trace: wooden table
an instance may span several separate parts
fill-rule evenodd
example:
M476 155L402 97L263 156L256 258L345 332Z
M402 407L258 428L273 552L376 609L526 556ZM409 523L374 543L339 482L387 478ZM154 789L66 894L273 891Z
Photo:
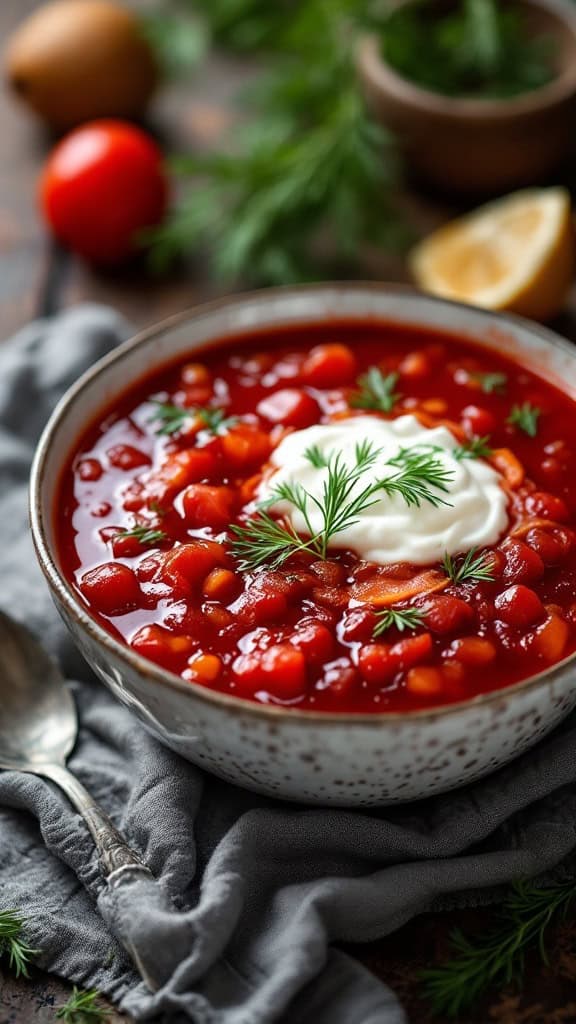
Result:
M7 337L34 316L86 300L107 303L119 309L138 328L218 293L213 285L185 271L162 280L143 280L140 273L100 276L59 252L47 242L34 209L35 180L50 142L41 129L18 108L4 92L0 90L0 339ZM576 921L567 921L556 930L550 945L550 967L543 968L535 955L530 958L522 995L508 991L491 993L461 1024L574 1024L576 1020ZM491 910L468 910L464 912L420 917L384 941L348 950L399 993L414 1024L426 1024L432 1019L419 996L418 971L445 958L450 930L458 926L473 934L491 922ZM230 120L230 101L247 74L246 67L218 57L192 82L166 91L154 107L153 122L169 146L180 150L208 144L220 134ZM68 998L69 986L36 970L29 981L14 981L0 966L0 1024L47 1024L55 1020L55 1008ZM441 221L453 211L437 201L414 195L407 200L415 220L423 229ZM37 5L38 0L0 0L0 40L4 40L20 18ZM576 340L576 296L557 327ZM383 265L381 276L396 280L406 279L403 266L393 263ZM113 1024L128 1019L113 1013Z

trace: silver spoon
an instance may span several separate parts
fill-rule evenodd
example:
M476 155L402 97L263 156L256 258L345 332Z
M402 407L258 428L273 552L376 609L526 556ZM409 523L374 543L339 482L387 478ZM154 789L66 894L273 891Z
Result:
M60 787L83 818L94 840L98 854L101 874L110 887L114 887L137 878L153 878L149 869L129 846L103 810L66 766L66 760L76 743L78 724L75 703L58 668L29 631L0 612L0 768L30 773L50 779ZM141 962L135 949L122 939L147 986L153 990L158 987Z

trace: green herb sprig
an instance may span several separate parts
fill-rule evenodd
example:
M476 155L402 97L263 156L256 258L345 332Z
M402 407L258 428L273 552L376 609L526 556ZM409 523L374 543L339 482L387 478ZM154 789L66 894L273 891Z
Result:
M456 583L493 581L494 577L491 560L487 553L476 555L478 549L474 547L462 558L454 558L446 551L442 565L446 574L452 582Z
M538 431L539 419L541 415L541 410L527 401L520 405L517 404L513 406L507 419L507 423L516 426L530 437L533 438L537 436Z
M153 401L156 409L149 422L159 424L156 433L160 436L171 436L180 432L190 420L198 417L209 431L215 435L223 433L237 423L238 417L227 417L222 409L207 407L195 407L187 408L168 403Z
M422 624L425 618L425 614L423 610L412 607L406 608L390 608L377 612L377 623L373 631L373 637L376 638L382 635L392 627L396 628L399 632L416 628Z
M14 971L15 977L29 977L29 963L39 952L28 945L23 936L23 932L25 928L25 922L17 911L9 909L0 910L0 958L7 957L9 968Z
M150 235L152 261L161 268L182 253L207 247L215 274L222 279L284 284L323 277L356 266L369 245L399 248L408 239L392 198L397 176L396 146L389 134L368 116L353 63L354 41L358 32L358 5L348 0L307 0L291 7L287 18L276 20L276 3L267 5L269 21L275 25L275 32L264 31L265 6L242 2L237 5L236 25L240 27L245 14L252 8L259 26L256 33L275 49L274 71L265 75L247 98L248 117L237 132L228 135L226 151L177 158L173 164L176 175L190 183L166 223ZM206 3L206 16L211 19L210 4Z
M461 461L469 459L488 458L493 454L493 450L488 443L490 439L488 435L481 437L474 437L469 440L462 443L453 450L454 457L457 461Z
M541 87L554 77L553 47L549 38L543 35L531 38L520 13L497 0L461 0L448 15L442 16L425 4L402 6L391 13L385 21L382 31L384 57L401 75L430 90L452 96L487 98L507 98Z
M141 545L146 546L159 543L167 539L167 534L163 530L143 524L138 524L130 529L121 530L114 536L124 539L136 539Z
M56 1017L64 1021L64 1024L104 1024L111 1018L111 1011L101 1003L102 995L97 989L83 990L74 985L73 991L67 1002L58 1008Z
M471 379L477 382L480 386L483 392L489 394L495 393L501 395L505 393L508 378L506 374L501 372L474 372L469 375Z
M423 971L424 992L437 1016L454 1018L473 1005L486 990L494 986L503 986L519 980L523 974L526 952L531 947L537 947L544 962L548 962L545 943L548 928L553 920L564 917L576 897L576 883L572 881L541 888L531 882L524 881L515 884L503 902L499 923L483 934L468 938L459 930L452 933L452 958L443 965Z
M351 407L390 413L402 396L394 390L399 379L399 373L393 372L384 375L378 367L371 367L365 374L357 379L358 391L353 394L350 403Z
M296 552L310 552L325 560L332 538L356 523L360 514L376 503L379 491L391 496L399 494L408 506L420 506L424 501L434 506L449 504L442 496L453 476L438 458L437 449L423 450L419 448L403 449L385 463L397 471L357 489L366 470L374 465L382 451L367 441L356 447L354 465L348 466L338 451L327 456L316 447L309 448L304 457L316 468L327 470L320 499L299 484L285 483L275 488L265 507L283 501L292 505L301 513L309 535L307 539L300 538L291 525L275 519L262 507L246 526L233 526L232 550L242 569L251 570L268 563L277 568ZM310 519L313 507L320 512L322 524L319 531L314 530Z

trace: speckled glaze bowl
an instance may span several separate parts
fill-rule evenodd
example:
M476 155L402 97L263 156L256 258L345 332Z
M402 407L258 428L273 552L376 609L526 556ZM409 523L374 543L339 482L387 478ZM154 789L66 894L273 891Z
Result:
M529 322L432 298L395 285L345 284L274 290L229 298L174 317L132 339L95 365L70 389L53 414L40 441L33 466L31 485L31 523L37 554L59 610L82 654L117 698L131 709L161 741L193 762L227 780L265 794L310 803L341 805L375 805L416 799L469 782L502 765L530 747L576 705L576 655L510 688L447 707L407 714L322 714L261 705L190 684L149 662L113 638L98 625L60 571L54 536L53 513L57 483L74 441L104 405L122 393L129 382L174 359L209 346L215 340L275 326L360 317L436 327L520 358L526 365L576 398L576 349L552 333Z

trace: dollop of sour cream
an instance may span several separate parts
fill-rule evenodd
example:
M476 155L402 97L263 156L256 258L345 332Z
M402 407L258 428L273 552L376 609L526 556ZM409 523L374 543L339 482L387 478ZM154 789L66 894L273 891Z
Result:
M439 449L434 453L447 473L446 492L432 488L433 493L447 504L433 505L427 501L409 506L399 493L375 492L372 505L359 514L356 522L332 537L328 546L353 550L360 558L384 565L401 562L423 565L440 561L446 552L452 555L490 546L498 541L508 525L507 497L499 474L485 461L475 458L457 459L454 454L459 444L446 426L426 428L411 414L391 420L365 415L314 426L288 434L274 450L271 461L276 469L260 484L258 501L270 502L277 487L284 483L299 485L322 504L323 488L328 476L328 468L313 465L305 455L311 446L316 446L326 460L341 452L340 458L349 467L356 465L356 447L366 441L379 450L377 459L363 472L352 493L356 494L368 484L397 473L399 469L386 463L402 449L432 446ZM310 532L302 514L294 505L284 500L277 500L268 507L285 516L300 535L308 536ZM312 530L320 532L323 524L321 512L311 499L306 508Z

